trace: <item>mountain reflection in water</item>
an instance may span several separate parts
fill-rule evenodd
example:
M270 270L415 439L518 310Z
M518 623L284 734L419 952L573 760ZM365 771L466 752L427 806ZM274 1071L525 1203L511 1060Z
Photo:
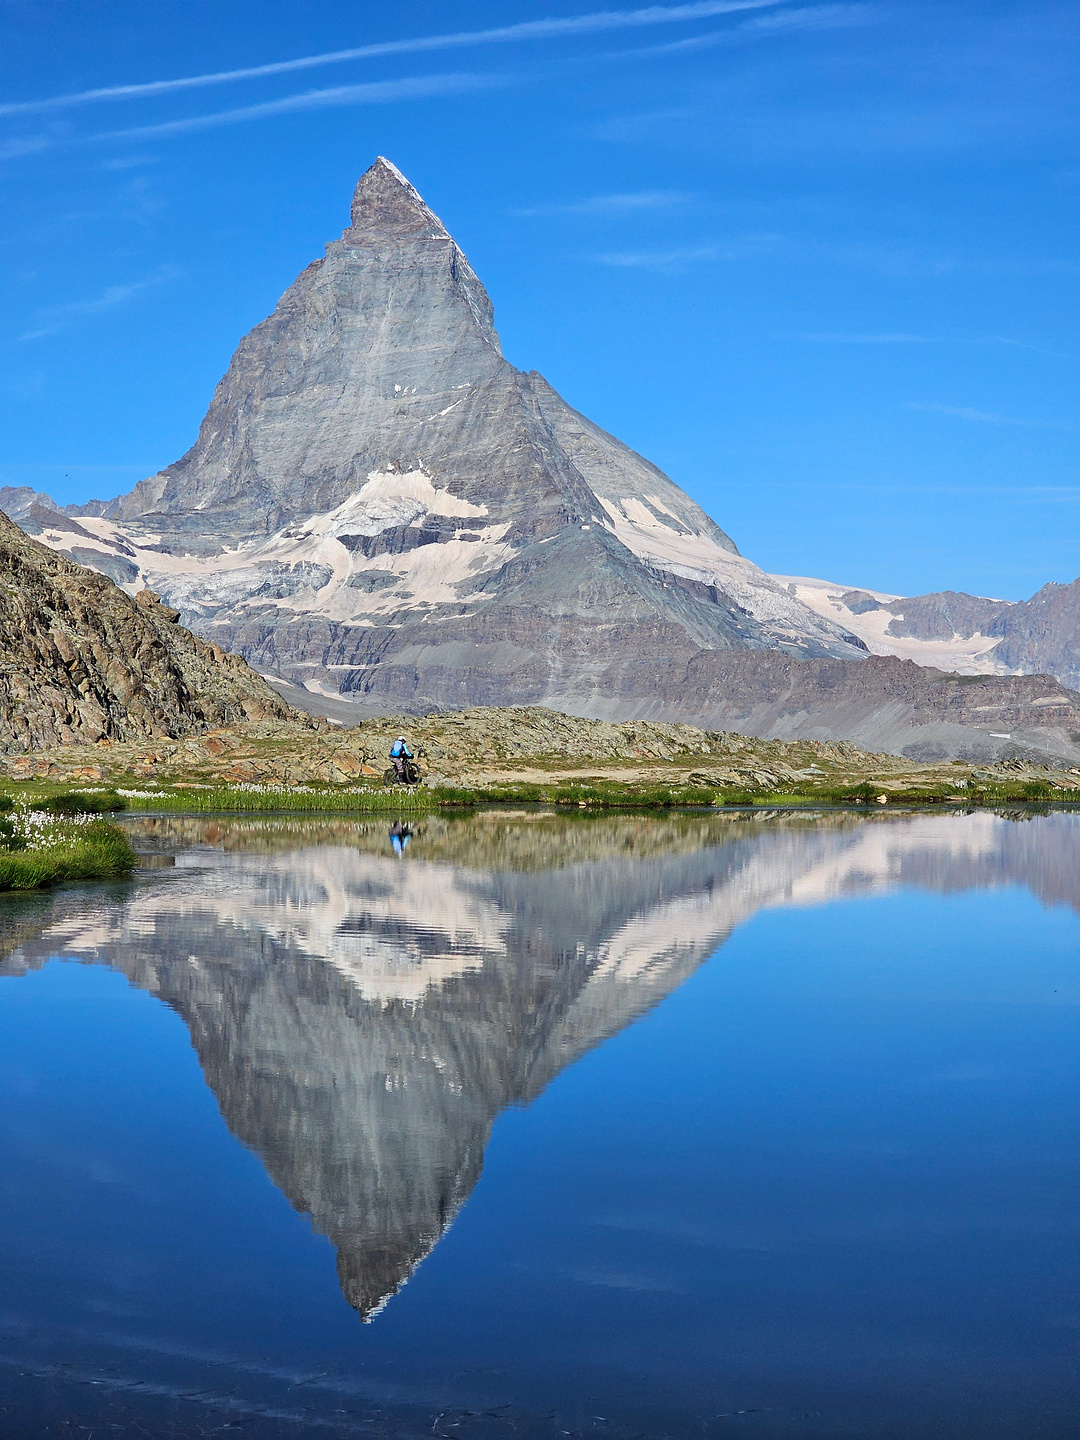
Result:
M340 1288L366 1319L376 1314L438 1241L477 1182L493 1120L508 1106L530 1102L562 1069L667 996L746 919L766 907L802 905L909 884L942 892L1004 884L1028 885L1044 902L1080 907L1080 815L1013 818L986 813L899 817L731 815L565 819L504 814L415 823L407 854L394 854L385 822L163 817L128 822L138 850L175 858L175 867L144 870L130 885L7 905L7 975L59 956L108 964L180 1013L231 1132L260 1155L273 1181L336 1247Z

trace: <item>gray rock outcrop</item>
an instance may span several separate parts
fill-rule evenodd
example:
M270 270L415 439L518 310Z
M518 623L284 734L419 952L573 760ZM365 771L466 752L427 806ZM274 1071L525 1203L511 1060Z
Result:
M893 657L874 655L860 661L833 659L799 661L777 653L736 654L701 651L686 665L677 658L658 670L655 695L643 699L620 687L621 676L610 675L611 693L606 703L597 691L587 711L609 719L617 717L686 723L691 715L703 727L774 739L849 740L866 750L892 753L916 760L1020 758L1061 768L1080 762L1080 695L1046 675L958 675Z
M161 604L156 593L144 589L133 599L104 575L74 563L28 537L0 511L0 751L25 750L89 742L186 735L235 720L299 718L242 659L196 637L178 624L178 613Z
M1080 689L1080 578L1069 584L1048 583L1027 600L1012 603L949 590L902 598L815 580L773 577L788 584L789 591L817 608L818 613L857 633L872 653L911 659L920 664L970 674L1046 674L1074 690Z

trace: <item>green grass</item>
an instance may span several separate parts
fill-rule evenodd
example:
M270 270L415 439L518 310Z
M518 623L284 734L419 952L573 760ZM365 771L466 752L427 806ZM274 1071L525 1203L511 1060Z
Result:
M126 802L130 809L137 811L202 812L267 812L336 813L343 814L377 812L427 811L438 806L434 791L401 788L350 791L329 789L322 790L272 789L256 791L225 786L208 788L149 791L128 798Z
M54 796L44 802L42 808L57 816L68 816L86 814L103 814L121 811L127 807L127 801L113 790L107 790L100 792L65 792Z
M127 837L118 827L106 821L91 821L74 827L59 821L55 825L45 828L25 848L0 853L0 891L22 891L38 889L65 881L120 878L130 873L135 864L135 856Z
M830 804L863 804L874 803L878 794L887 794L889 804L918 805L941 805L950 802L981 806L1012 802L1025 803L1052 800L1068 800L1072 793L1045 781L1004 781L1000 783L986 783L974 781L962 788L946 783L902 789L892 789L871 783L814 791L820 798Z
M62 816L103 814L126 808L141 812L228 813L256 812L355 815L386 813L406 814L500 805L546 805L562 810L658 810L714 806L792 808L876 806L876 795L887 794L889 806L940 806L950 802L972 807L1052 801L1069 804L1072 795L1045 781L970 782L965 788L945 782L900 790L883 788L882 781L770 791L674 782L664 785L587 778L574 782L565 781L506 783L480 788L446 785L432 788L376 785L353 787L326 785L316 787L203 785L135 788L126 797L113 790L73 791L40 784L19 786L15 791L21 803ZM11 807L11 797L0 793L0 854Z
M500 785L477 789L441 786L434 793L437 804L445 806L473 806L481 804L543 804L569 808L632 809L659 809L688 806L710 806L716 803L716 792L712 787L690 786L651 786L599 781L565 783L525 783Z

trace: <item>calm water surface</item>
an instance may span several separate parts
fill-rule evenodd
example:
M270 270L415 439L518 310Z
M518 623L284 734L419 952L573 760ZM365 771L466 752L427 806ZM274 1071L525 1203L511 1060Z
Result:
M147 864L129 884L73 888L0 907L0 1435L514 1437L1072 1437L1080 1433L1080 815L739 816L573 819L507 814L399 827L355 822L162 818L128 821Z

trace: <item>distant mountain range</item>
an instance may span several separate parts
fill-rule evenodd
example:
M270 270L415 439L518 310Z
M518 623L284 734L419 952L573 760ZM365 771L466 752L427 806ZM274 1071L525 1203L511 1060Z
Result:
M1079 585L1047 587L1023 606L952 594L907 599L764 573L661 471L571 408L538 373L518 371L502 357L489 297L448 231L394 166L380 157L358 182L348 229L296 279L271 316L242 340L189 452L115 501L63 507L27 489L0 489L0 507L48 545L108 575L132 594L147 585L179 612L183 623L318 703L353 702L361 713L541 702L577 714L700 720L732 710L753 733L789 734L791 717L819 738L858 738L834 703L837 692L858 694L863 732L883 736L883 749L926 744L972 757L999 753L1016 729L1029 750L1076 757L1075 716L1047 725L1045 712L1017 710L1038 701L1062 709L1055 690L990 686L979 714L959 722L963 734L922 735L939 693L895 664L864 665L868 654L912 659L941 671L1006 676L1038 671L1080 687ZM694 691L722 656L725 690ZM925 692L917 705L897 708L898 693Z
M962 674L1050 674L1070 688L1080 690L1080 578L1069 584L1048 583L1027 601L1009 602L950 591L907 597L799 577L772 576L793 595L824 618L829 618L858 637L872 653L900 657Z

